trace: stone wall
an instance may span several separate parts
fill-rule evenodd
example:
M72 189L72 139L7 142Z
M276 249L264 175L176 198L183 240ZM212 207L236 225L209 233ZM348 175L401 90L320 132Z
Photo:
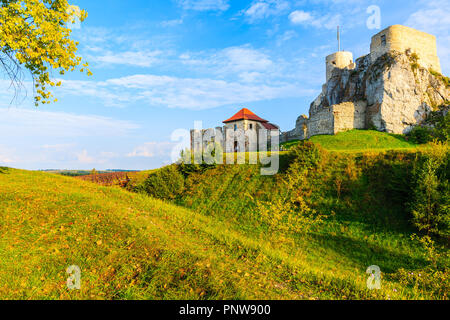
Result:
M334 117L334 134L345 131L353 129L366 129L366 114L367 102L363 101L358 101L356 102L346 102L336 105L332 106Z
M310 116L308 123L308 138L317 135L334 135L334 116L332 107L325 107Z

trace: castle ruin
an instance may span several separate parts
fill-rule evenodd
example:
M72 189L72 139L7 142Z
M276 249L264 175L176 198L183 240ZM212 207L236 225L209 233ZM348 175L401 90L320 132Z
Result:
M365 129L373 127L380 131L399 134L406 134L416 125L421 123L429 112L437 106L448 103L450 99L450 89L438 78L441 71L435 36L402 25L394 25L380 32L372 37L370 53L353 61L353 53L344 51L338 51L326 57L326 82L322 88L322 92L310 106L309 117L302 115L297 120L295 129L281 134L280 141L303 140L316 135L331 135L351 129Z

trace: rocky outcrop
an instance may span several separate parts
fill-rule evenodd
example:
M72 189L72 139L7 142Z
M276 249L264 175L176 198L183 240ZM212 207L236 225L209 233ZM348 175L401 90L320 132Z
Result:
M374 62L370 54L356 60L356 66L342 69L337 68L333 70L330 78L324 86L322 92L311 105L308 119L303 116L298 119L296 129L282 135L281 140L305 139L315 135L324 134L333 134L350 129L361 129L374 127L379 130L391 133L402 134L408 133L414 126L423 122L429 112L444 104L448 104L450 99L450 86L444 77L436 72L420 67L420 57L408 51L404 53L392 51L377 58Z

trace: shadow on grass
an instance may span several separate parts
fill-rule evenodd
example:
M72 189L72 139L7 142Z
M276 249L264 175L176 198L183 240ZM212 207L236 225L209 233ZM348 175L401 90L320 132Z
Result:
M4 174L8 173L9 169L8 167L0 167L0 174Z
M404 135L399 134L395 134L389 133L388 135L391 137L396 139L403 143L407 144L412 147L418 147L419 145L407 140L407 137Z
M389 273L393 273L402 268L408 270L412 270L424 268L428 263L422 258L411 257L407 254L395 252L389 249L387 249L375 243L371 243L368 241L358 240L347 237L343 235L334 235L312 234L312 238L319 242L323 246L329 248L340 255L344 256L365 268L371 265L377 265L381 268L382 272Z

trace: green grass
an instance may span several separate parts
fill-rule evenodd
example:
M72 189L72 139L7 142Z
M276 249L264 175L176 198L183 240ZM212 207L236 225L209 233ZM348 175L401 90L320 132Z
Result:
M293 147L299 144L300 140L293 140L291 141L286 142L282 143L281 142L281 146L286 150L288 150Z
M71 178L44 173L0 168L0 297L4 299L374 299L433 298L432 293L403 286L386 276L381 291L367 291L365 269L372 264L379 264L385 272L392 272L402 266L409 267L423 265L421 251L412 245L405 234L397 231L371 230L365 223L331 221L321 230L310 237L269 233L256 229L250 232L233 218L233 212L229 212L229 219L212 214L208 215L138 194L134 194L115 187L103 187ZM81 291L69 291L66 287L66 267L76 264L82 269ZM241 180L247 182L247 188L263 184L251 172ZM225 192L242 184L232 179L221 190ZM247 170L242 166L227 166L234 176L237 170ZM216 200L230 203L225 196L222 200L211 194L211 206Z
M336 135L326 135L314 136L309 140L320 145L325 149L331 151L347 152L356 153L360 152L373 151L377 152L391 150L415 150L420 146L418 145L407 141L403 135L396 135L370 130L350 130L352 131L343 132ZM292 142L288 142L285 146L289 148L299 143L297 140Z

